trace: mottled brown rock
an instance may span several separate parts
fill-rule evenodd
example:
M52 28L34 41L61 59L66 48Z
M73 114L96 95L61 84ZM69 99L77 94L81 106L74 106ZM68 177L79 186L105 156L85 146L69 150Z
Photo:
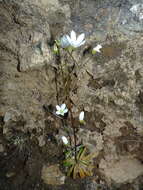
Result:
M60 185L64 184L65 178L64 173L63 175L59 168L59 165L54 165L48 166L44 165L41 172L41 178L43 179L44 183L54 185Z
M86 44L73 53L79 64L76 75L72 78L70 97L73 103L73 116L76 121L76 126L79 126L78 118L80 111L84 110L86 125L80 127L77 135L79 144L82 140L91 152L95 153L99 156L96 161L102 159L100 166L100 170L105 177L105 181L113 181L117 183L135 182L135 178L139 176L142 180L142 164L137 160L142 160L143 124L143 100L142 96L143 78L143 38L142 34L143 28L142 19L139 18L140 15L129 10L137 3L142 3L142 0L104 0L100 1L86 0L79 1L71 0L6 0L0 2L0 113L2 113L0 119L0 126L2 138L0 143L4 145L4 152L6 149L10 150L11 146L7 140L10 135L14 136L16 130L29 136L31 143L28 147L29 152L28 156L24 157L24 164L17 162L17 153L15 160L9 151L3 157L3 152L1 152L2 158L0 161L3 171L11 171L7 166L10 162L13 168L16 162L20 164L22 178L21 182L22 186L15 186L20 180L16 177L14 182L2 181L2 189L27 189L32 188L43 189L40 183L30 171L31 165L34 172L38 162L42 165L45 160L50 161L48 152L58 160L57 155L62 153L57 145L57 149L51 148L48 143L57 143L55 136L61 128L61 123L53 114L47 113L43 110L43 105L52 105L54 110L57 100L57 95L55 79L58 81L58 88L60 96L59 101L59 105L66 101L61 78L55 71L56 60L52 53L53 44L55 39L59 39L63 34L68 33L73 29L79 33L85 32L86 38ZM58 165L49 166L45 165L42 170L45 182L49 184L62 184L61 180L66 178L60 174ZM34 154L39 154L41 158L34 161L30 159L33 146L37 148ZM90 51L98 44L102 45L101 53L97 53L93 56ZM11 148L14 153L17 148L15 146ZM8 110L17 110L20 115L14 112ZM57 183L56 175L60 176ZM48 119L49 114L52 120ZM54 177L51 180L51 173ZM7 164L2 164L5 160ZM137 183L140 190L140 184ZM58 149L60 153L56 153ZM120 155L124 155L123 159Z
M137 160L137 159L125 157L122 157L121 159L115 162L108 163L104 160L101 160L100 164L100 168L101 172L105 175L107 180L111 182L112 181L117 184L130 183L134 180L139 176L143 174L143 164L139 163L141 162Z

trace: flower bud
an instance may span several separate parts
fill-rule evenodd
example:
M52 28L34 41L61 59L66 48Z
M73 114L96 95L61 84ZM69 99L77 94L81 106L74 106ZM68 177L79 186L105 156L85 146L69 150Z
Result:
M67 145L68 143L68 141L66 137L64 136L61 137L64 144Z
M59 50L56 43L55 42L53 50L54 54L58 54L59 52Z
M80 111L79 117L79 121L81 124L85 124L84 117L84 111L82 111L81 113Z

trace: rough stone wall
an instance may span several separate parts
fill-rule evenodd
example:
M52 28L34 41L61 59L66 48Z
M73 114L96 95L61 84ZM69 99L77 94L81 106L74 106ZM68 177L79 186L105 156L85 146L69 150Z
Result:
M63 33L68 32L73 29L80 33L85 32L87 41L86 45L75 53L76 57L81 59L79 63L81 68L80 72L78 72L77 88L77 92L71 92L71 98L78 109L84 108L86 112L86 118L87 124L84 131L79 131L79 136L82 135L83 140L92 150L96 151L99 157L99 170L105 180L109 183L114 183L120 185L131 182L139 176L143 175L142 157L143 115L143 68L142 64L143 34L143 21L142 16L143 0L85 0L81 1L55 0L30 0L20 0L6 0L0 2L0 111L1 117L5 117L5 123L12 119L25 120L24 126L21 130L32 132L33 128L39 132L45 128L45 114L42 108L44 104L51 104L56 105L56 100L55 73L53 69L56 65L55 59L52 53L52 47L54 39L60 37ZM90 49L100 42L103 46L102 53L94 56L90 55ZM10 124L3 126L3 133L6 134L9 130ZM122 172L125 167L126 171Z

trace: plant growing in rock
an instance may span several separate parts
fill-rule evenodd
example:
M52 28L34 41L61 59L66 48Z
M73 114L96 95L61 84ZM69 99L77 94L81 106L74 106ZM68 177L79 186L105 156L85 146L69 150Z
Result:
M28 147L29 143L29 136L27 134L16 132L18 131L13 131L16 133L14 134L13 134L8 138L9 146L10 144L13 150L13 152L16 152L22 156L23 154L24 156L24 157L28 155L30 150L29 145Z
M72 176L74 179L78 177L78 176L82 178L86 177L87 176L92 176L93 174L92 169L93 171L94 165L93 158L96 156L93 154L89 154L85 146L81 145L78 147L78 151L76 153L77 155L76 160L72 154L72 152L68 151L65 153L66 159L64 161L64 165L68 171L67 170L67 175L70 176Z
M73 115L72 110L73 106L74 106L70 97L70 93L73 87L74 88L76 84L73 84L73 77L78 76L76 72L80 70L80 65L76 59L73 54L76 49L81 46L85 44L85 34L83 33L77 36L73 29L69 35L64 35L60 40L56 40L55 42L53 51L56 57L57 63L57 68L55 69L56 73L56 79L55 79L57 95L57 102L55 114L61 119L61 123L64 130L67 134L67 136L61 136L65 149L64 154L65 156L64 165L66 168L68 176L72 176L74 178L79 177L83 178L83 177L92 175L92 169L94 168L93 159L95 156L94 154L90 154L87 149L84 145L78 142L77 135L78 130L81 125L85 125L86 123L84 119L84 111L81 111L79 115L79 124L76 124ZM101 45L97 45L91 52L93 55L97 52L99 52L102 47ZM60 105L60 101L66 102L67 105L64 103Z

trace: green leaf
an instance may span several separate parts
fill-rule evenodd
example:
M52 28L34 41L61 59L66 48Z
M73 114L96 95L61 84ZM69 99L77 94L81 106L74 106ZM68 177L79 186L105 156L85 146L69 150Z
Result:
M64 160L63 165L66 167L68 167L74 164L70 163L72 162L65 161Z

